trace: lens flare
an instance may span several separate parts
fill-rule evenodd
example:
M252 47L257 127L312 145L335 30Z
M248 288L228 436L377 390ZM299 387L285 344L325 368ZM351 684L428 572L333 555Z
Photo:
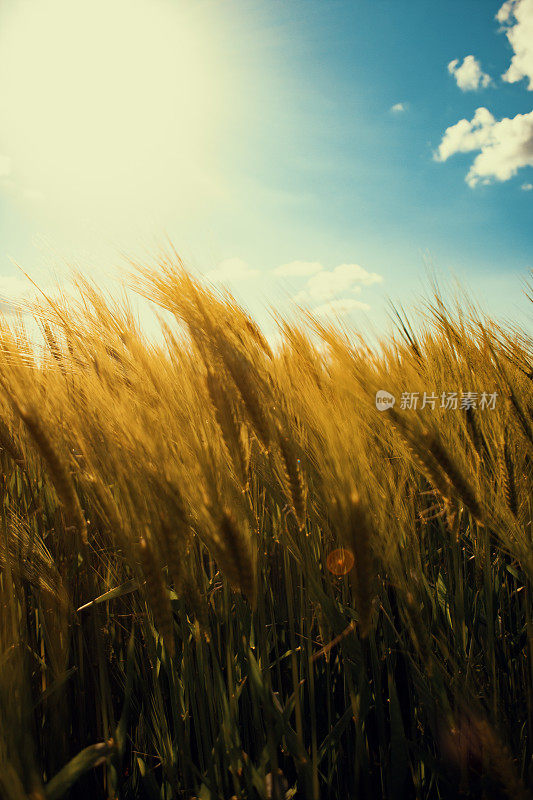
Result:
M343 548L339 548L330 552L327 559L327 569L333 574L337 576L342 576L348 574L354 566L354 556L350 550Z

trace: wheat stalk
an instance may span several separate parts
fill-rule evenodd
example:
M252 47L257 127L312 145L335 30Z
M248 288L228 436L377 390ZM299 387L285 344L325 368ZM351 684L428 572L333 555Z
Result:
M359 631L362 637L366 636L370 629L372 610L373 588L375 576L375 563L371 548L372 532L368 515L361 502L358 492L354 488L348 499L348 507L346 525L344 536L346 543L353 553L354 557L354 567L351 574L358 616Z
M149 605L153 615L156 626L160 632L167 651L172 658L175 653L175 646L172 611L168 591L162 579L161 572L153 552L146 539L142 538L139 543L139 549L141 568L146 581L146 592Z
M16 411L25 425L47 467L55 489L68 521L79 533L83 544L88 544L87 525L71 475L59 454L52 444L42 425L36 412L21 405L11 396L12 403Z
M502 444L501 470L504 493L509 509L515 517L518 515L518 501L516 479L512 455L510 448L508 436L504 433Z
M21 449L13 437L6 423L0 417L0 447L4 449L15 463L24 470L26 467L26 461Z

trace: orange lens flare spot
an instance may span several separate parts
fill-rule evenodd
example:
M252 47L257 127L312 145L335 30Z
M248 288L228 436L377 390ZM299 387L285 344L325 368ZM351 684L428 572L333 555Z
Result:
M350 550L343 548L338 548L329 553L327 560L327 569L333 574L337 576L342 576L348 574L354 566L354 556Z

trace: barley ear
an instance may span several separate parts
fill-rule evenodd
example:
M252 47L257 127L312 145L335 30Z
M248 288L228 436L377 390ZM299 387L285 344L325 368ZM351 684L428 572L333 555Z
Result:
M483 524L484 518L483 510L480 502L474 490L460 467L454 461L435 432L428 432L425 428L422 433L423 446L427 447L427 451L437 463L448 479L451 485L455 490L465 506L479 524ZM449 494L448 499L453 500L453 497Z
M207 368L206 384L217 422L221 431L223 440L241 484L245 489L247 482L248 464L239 428L231 401L216 372L211 366Z
M305 487L299 460L296 455L292 441L284 432L281 423L277 422L277 439L285 470L285 478L288 486L294 514L301 529L305 526L306 516L306 498Z
M269 450L271 437L270 424L257 388L258 382L252 372L247 359L237 350L231 346L227 341L221 343L221 352L222 358L239 392L256 435L266 451Z
M84 545L88 543L87 528L86 522L70 472L49 438L42 425L36 411L19 406L15 400L13 404L17 412L24 423L48 469L51 479L68 521L76 528Z
M217 558L223 571L234 589L238 589L246 596L253 608L255 608L256 600L256 572L255 561L251 538L248 530L241 527L236 521L229 509L225 509L222 514L218 525L219 542L215 548Z

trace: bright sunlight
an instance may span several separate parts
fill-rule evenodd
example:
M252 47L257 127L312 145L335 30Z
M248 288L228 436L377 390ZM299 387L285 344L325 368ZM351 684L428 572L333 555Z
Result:
M120 208L124 218L130 213L156 211L171 202L191 204L216 183L210 158L213 139L220 134L218 124L226 101L223 70L214 66L209 30L196 9L160 0L120 0L114 3L98 0L88 4L74 0L49 0L38 3L13 3L9 14L4 10L4 22L0 36L0 111L3 122L0 138L0 150L10 155L12 174L31 196L43 199L51 210L86 215L91 219Z

